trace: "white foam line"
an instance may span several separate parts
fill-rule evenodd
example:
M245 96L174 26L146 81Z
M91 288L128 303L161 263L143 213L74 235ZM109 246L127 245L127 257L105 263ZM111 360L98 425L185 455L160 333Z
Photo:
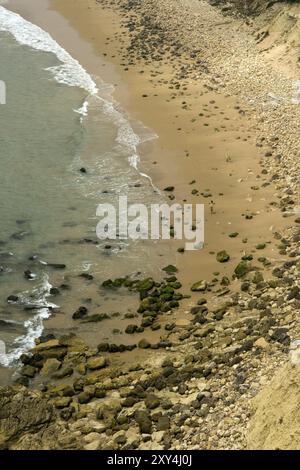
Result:
M51 316L50 308L58 307L54 304L50 303L46 300L50 293L51 286L47 275L44 275L42 285L31 291L25 292L19 296L21 300L24 304L32 302L33 294L36 298L35 305L41 305L41 307L34 316L24 322L24 326L26 330L25 334L16 338L13 343L13 350L5 354L4 353L0 354L0 364L6 367L16 364L22 354L35 346L35 339L40 337L44 329L43 321Z
M131 166L137 170L141 176L147 178L155 190L160 191L153 185L151 177L138 171L138 164L140 161L137 151L137 147L140 143L159 137L153 134L142 140L133 130L128 119L121 114L116 108L116 104L112 98L112 94L114 90L114 86L103 83L103 93L111 95L111 102L98 95L99 90L96 84L92 78L79 62L75 59L62 47L45 31L38 26L31 23L18 14L0 6L0 31L4 31L12 34L19 43L34 48L34 49L55 54L62 63L61 65L48 68L53 74L56 81L65 85L83 88L91 95L96 96L102 103L104 111L118 127L118 134L116 139L119 144L125 146L131 151L131 155L128 160ZM80 109L74 110L81 115L81 123L88 113L89 102L87 98Z
M51 37L46 31L26 20L18 14L0 6L0 31L4 31L12 34L17 41L21 44L29 46L37 50L54 53L62 63L62 65L48 68L54 75L56 80L61 83L71 86L76 86L84 89L93 95L98 93L98 89L94 81L77 60L76 60Z

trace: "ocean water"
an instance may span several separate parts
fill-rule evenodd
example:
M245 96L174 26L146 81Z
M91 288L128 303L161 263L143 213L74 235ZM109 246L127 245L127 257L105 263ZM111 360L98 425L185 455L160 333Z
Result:
M150 178L139 170L139 144L157 137L140 123L133 123L112 99L113 87L102 82L101 77L92 77L44 31L15 14L0 6L0 78L6 85L6 105L0 105L0 340L5 343L6 355L0 355L1 367L12 367L16 365L21 354L34 345L34 339L40 335L45 327L57 333L79 331L72 318L73 311L85 302L93 313L118 311L125 312L135 302L127 293L105 295L99 287L103 280L128 275L159 275L161 267L172 261L168 244L162 242L117 240L110 242L97 240L95 231L98 220L96 210L98 204L108 202L116 205L120 195L127 196L129 202L149 204L163 202L163 195L153 186ZM106 326L102 325L87 333L97 335L97 340L110 335L110 328L116 327L116 321L110 325ZM91 272L95 280L89 283L78 277L81 272ZM51 286L60 287L60 296L50 295ZM28 269L34 274L34 279L28 281L23 274ZM19 297L17 302L8 302L7 298L12 295ZM58 263L66 265L63 270L49 264ZM85 167L87 172L81 174L80 167Z

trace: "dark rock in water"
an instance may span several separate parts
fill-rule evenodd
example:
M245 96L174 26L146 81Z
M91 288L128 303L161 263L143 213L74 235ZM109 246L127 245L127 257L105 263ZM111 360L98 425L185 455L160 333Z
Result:
M30 256L29 256L28 260L33 261L37 260L38 259L38 255L32 255Z
M82 273L78 276L88 280L93 280L93 275L92 275L88 273L84 272L85 273Z
M85 167L81 167L79 171L84 174L88 173L87 172L86 168Z
M29 280L32 280L36 278L36 274L32 273L30 270L26 270L25 272L24 270L24 277Z
M97 347L98 351L101 352L107 352L109 348L109 344L107 343L100 343Z
M15 303L19 301L19 297L16 295L11 295L7 297L7 302Z
M73 313L72 317L75 321L77 319L81 319L85 317L88 313L88 311L86 307L82 306L80 307L79 307L77 311Z
M70 290L71 288L71 286L67 284L61 284L60 287L62 290Z
M165 188L164 187L164 191L169 192L173 192L175 188L174 186L169 186Z
M45 334L39 337L39 343L45 343L53 339L55 339L55 335L51 333L47 334Z
M25 238L25 237L30 235L30 233L26 231L21 231L23 232L17 232L11 235L10 238L10 239L17 240L21 240Z
M65 269L66 267L66 265L65 264L55 263L47 263L47 266L51 267L55 269Z
M54 296L59 295L60 293L59 289L56 287L52 287L50 290L50 294Z

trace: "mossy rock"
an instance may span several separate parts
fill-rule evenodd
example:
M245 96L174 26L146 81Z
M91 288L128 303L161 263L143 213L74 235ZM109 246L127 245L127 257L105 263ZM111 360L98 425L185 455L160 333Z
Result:
M226 276L224 276L221 280L220 284L223 286L227 286L230 285L230 279Z
M178 269L173 265L169 265L165 267L162 270L167 273L170 274L178 272Z
M194 292L198 292L205 291L207 288L207 281L203 280L201 280L195 283L191 286L191 291Z
M258 271L256 271L253 277L252 281L254 284L258 284L262 282L264 282L264 278L262 273Z
M178 281L174 282L169 283L170 287L171 287L176 290L180 289L182 286L182 284Z
M176 276L173 276L166 278L166 282L168 283L172 283L177 281L177 277Z
M248 261L243 260L239 262L234 271L235 276L239 279L243 277L248 273L250 269L250 265Z
M152 278L148 278L139 282L137 286L137 290L140 291L145 291L147 292L151 290L154 286L154 281Z
M97 314L91 315L85 318L81 323L95 323L100 322L104 320L109 318L109 316L105 313L101 314Z
M264 243L260 243L256 245L256 249L259 250L265 249L266 248L266 244Z
M223 263L228 262L230 260L230 256L225 250L221 250L223 251L218 252L216 258L218 262Z
M253 260L253 255L251 254L247 254L243 255L241 259L244 261L249 261Z

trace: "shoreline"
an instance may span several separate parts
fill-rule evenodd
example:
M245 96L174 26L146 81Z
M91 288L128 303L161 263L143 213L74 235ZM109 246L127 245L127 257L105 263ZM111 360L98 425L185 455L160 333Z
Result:
M87 40L86 34L93 35L90 41L94 48L102 42L111 27L110 40L105 49L106 58L121 77L123 85L116 88L116 98L132 117L139 119L159 135L159 139L150 150L146 148L142 166L150 169L154 154L157 161L152 176L154 181L161 189L171 184L175 186L176 201L201 202L200 192L211 191L217 202L215 217L207 218L207 248L201 252L178 255L179 278L185 290L189 290L192 283L206 277L210 283L213 276L218 278L218 282L211 282L212 293L207 292L209 317L200 328L191 322L189 309L194 308L200 295L195 293L176 317L183 322L186 337L174 334L174 346L157 357L157 368L162 367L162 376L166 378L166 367L177 371L178 377L161 389L150 380L151 372L147 369L148 380L141 375L135 380L146 387L138 398L143 402L145 392L161 395L177 404L178 409L174 413L176 426L180 426L182 414L187 413L184 429L170 434L170 424L162 431L157 428L150 441L141 439L138 448L198 448L193 436L195 427L200 429L203 448L245 448L244 433L249 417L249 398L260 389L262 385L286 357L287 343L272 337L279 327L290 325L291 333L295 325L295 312L288 304L283 312L277 312L281 305L278 299L289 291L289 284L271 285L273 271L293 258L293 232L289 230L289 220L281 217L278 204L269 205L276 193L267 173L260 174L259 162L267 148L255 147L258 123L253 117L253 109L241 99L227 96L218 90L209 90L201 83L203 78L182 78L184 91L174 92L173 69L167 64L159 64L159 74L149 59L149 65L142 63L143 75L139 61L130 68L130 78L125 79L126 73L119 64L126 57L129 34L120 23L119 15L109 9L100 9L91 1L87 10L80 0L64 6L55 1L51 4L76 27L81 23L80 35ZM230 277L242 256L250 252L253 258L268 258L272 266L262 263L255 272L263 275L243 282L250 285L250 297L244 289L237 300L232 300L242 285L240 280L230 281L229 292L222 300L224 310L219 319L220 297L216 303L216 287L221 277ZM116 390L124 388L118 398L131 398L132 393L127 391L131 375L129 370L126 384L107 383L107 390ZM285 230L289 244L281 243L281 254L277 254L273 236ZM226 250L231 256L230 263L220 264L215 261L216 251ZM194 175L200 175L199 193L191 198L191 182ZM214 431L215 421L221 413L225 421ZM90 21L95 27L104 26L96 39ZM119 40L123 35L126 49L119 50ZM108 440L102 448L110 448L117 441ZM131 400L129 407L139 408L139 401ZM244 212L254 213L250 220L240 215ZM271 315L273 320L266 331L266 318ZM239 232L239 238L227 236L231 232ZM270 164L270 159L262 163L265 170ZM257 303L249 305L253 295ZM122 431L128 441L126 426ZM198 158L199 148L205 157ZM217 126L225 129L211 132ZM182 381L187 382L184 387L179 387ZM297 272L288 273L296 278ZM256 246L266 244L262 250ZM247 236L247 244L241 241ZM221 274L213 275L217 269ZM104 20L109 27L105 30ZM240 360L235 362L236 354ZM264 314L271 307L271 312Z

